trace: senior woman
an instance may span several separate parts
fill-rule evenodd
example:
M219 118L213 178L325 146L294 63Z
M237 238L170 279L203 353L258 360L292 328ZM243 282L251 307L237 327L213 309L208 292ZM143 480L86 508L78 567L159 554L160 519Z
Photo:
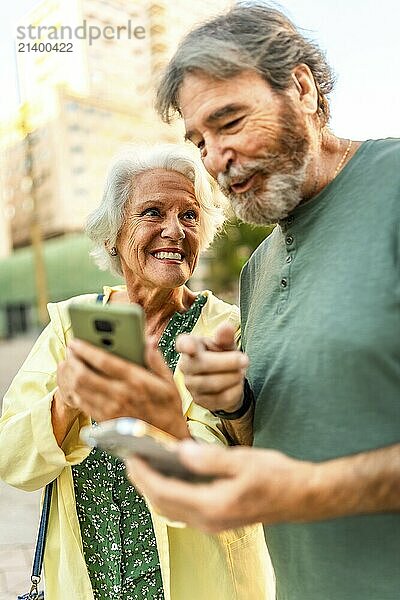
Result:
M39 338L4 398L4 413L0 423L0 476L10 484L25 490L38 489L55 479L44 564L46 592L48 598L83 600L137 599L208 600L213 598L259 600L267 597L265 577L267 558L261 527L244 528L217 535L206 535L187 528L177 528L153 513L154 529L149 509L127 479L122 462L102 451L85 447L79 439L80 428L92 422L122 416L141 418L181 438L192 436L214 443L225 443L218 419L194 403L184 385L174 342L177 334L191 332L209 336L221 322L228 321L238 327L238 309L219 300L209 292L194 293L186 285L197 264L200 251L209 245L223 220L214 185L199 162L186 149L169 145L142 149L119 158L111 169L101 205L89 218L87 232L96 245L93 254L99 267L123 275L125 286L105 287L102 303L140 303L146 315L146 335L151 338L147 353L147 370L78 340L72 340L67 308L70 302L96 302L96 293L49 305L50 323ZM152 348L156 343L166 361Z

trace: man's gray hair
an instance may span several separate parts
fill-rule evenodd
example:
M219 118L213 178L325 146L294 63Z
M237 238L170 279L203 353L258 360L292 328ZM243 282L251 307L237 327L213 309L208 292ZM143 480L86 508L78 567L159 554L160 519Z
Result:
M156 169L163 169L180 173L186 177L193 183L195 196L200 208L199 218L200 226L200 250L206 249L211 243L224 221L224 207L226 200L219 190L216 182L209 176L200 160L186 145L161 144L153 146L127 147L115 160L110 169L107 178L101 204L88 218L86 226L86 232L89 238L95 243L91 255L101 270L108 270L117 275L123 275L119 256L111 256L109 250L116 245L118 235L125 221L127 208L135 187L135 178L142 173Z
M334 77L323 53L318 46L301 35L292 22L281 12L262 3L244 2L236 5L226 13L209 20L192 31L183 39L168 65L158 88L156 103L156 108L164 121L169 123L175 113L180 113L178 97L180 89L186 74L199 71L220 80L228 79L246 70L256 71L278 92L286 89L290 83L292 70L299 64L306 64L312 72L318 93L318 114L322 127L329 121L329 105L326 97L333 89Z

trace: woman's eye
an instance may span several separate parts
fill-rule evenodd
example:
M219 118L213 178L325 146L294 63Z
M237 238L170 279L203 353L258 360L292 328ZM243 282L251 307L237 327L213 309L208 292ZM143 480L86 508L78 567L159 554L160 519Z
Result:
M200 140L202 141L199 141L196 145L199 150L203 150L205 145L204 142L204 140Z
M186 219L193 220L197 220L197 214L195 211L191 210L184 212L184 218Z
M160 213L158 209L154 208L148 208L140 215L143 216L160 216Z

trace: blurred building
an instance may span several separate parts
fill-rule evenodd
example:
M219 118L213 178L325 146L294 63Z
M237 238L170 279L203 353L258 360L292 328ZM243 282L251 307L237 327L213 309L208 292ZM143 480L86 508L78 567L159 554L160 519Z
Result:
M49 254L46 247L53 237L66 236L67 248L70 237L82 232L87 215L99 203L109 162L120 147L128 142L178 141L182 139L182 125L168 126L161 123L153 109L153 93L160 71L174 51L181 37L195 24L233 4L233 0L135 0L43 0L23 18L17 28L16 45L25 44L25 52L17 52L17 65L21 104L13 119L0 125L0 269L14 278L12 298L4 284L0 292L0 338L4 329L11 335L28 324L27 314L35 322L34 296L25 297L28 264L35 266L35 260L21 257L30 254L33 224L44 240L43 262ZM85 292L93 282L87 274L78 287L71 285L71 293ZM50 282L46 291L49 300L61 299ZM20 307L24 303L26 307L21 327L17 324ZM15 314L15 308L18 313L14 326L3 314ZM89 39L91 26L96 39ZM54 269L44 263L45 270Z
M128 142L176 141L181 138L182 128L179 124L173 127L162 124L153 110L154 82L184 33L194 24L233 2L226 0L191 3L187 0L162 1L138 0L44 0L26 16L17 29L19 37L29 34L36 39L24 39L23 43L61 45L60 39L52 39L64 26L63 43L67 44L71 32L72 52L50 51L33 51L17 52L18 75L22 104L15 119L0 130L2 154L0 170L2 213L9 230L0 248L0 257L10 250L30 243L30 221L35 210L45 238L81 229L87 215L99 201L106 171L111 158L122 145ZM91 26L104 33L97 39L81 39L75 36L89 36ZM104 38L105 26L108 37L119 34L119 39ZM131 33L139 30L139 40Z
M15 145L17 142L17 124L16 119L4 123L0 123L0 259L10 253L12 249L12 242L11 237L10 222L15 212L15 208L9 200L13 191L6 179L7 174L2 159L8 145Z
M21 100L30 102L33 118L43 118L54 111L54 90L60 85L70 92L85 96L91 96L134 111L144 105L151 106L155 79L176 48L179 41L191 27L232 4L234 0L205 0L194 2L182 0L43 0L37 7L28 13L19 26L18 37L25 36L24 41L52 44L58 43L58 51L43 52L37 51L17 52L18 71ZM60 38L69 47L61 49ZM29 33L36 36L34 40L28 40Z
M210 17L218 14L235 4L235 0L155 0L147 2L150 32L149 40L150 44L152 72L154 82L162 69L175 51L180 40L191 28Z
M30 125L29 115L25 104L20 112L19 136L13 136L13 141L2 150L2 189L6 194L4 207L5 217L8 221L12 247L16 248L30 244L30 227L34 210L40 223L43 238L48 238L74 231L81 231L87 215L99 204L110 159L122 145L132 141L156 142L161 139L173 141L176 137L173 129L152 126L148 110L143 109L139 114L92 97L76 96L58 87L56 91L57 106L56 115L33 130Z
M147 1L113 0L43 0L22 20L17 29L18 43L24 34L24 43L57 45L57 49L49 51L31 51L17 52L18 78L22 102L30 102L33 120L41 120L52 116L57 107L56 89L59 85L71 93L95 98L115 105L136 110L148 100L151 84L151 50ZM141 28L139 38L134 36L135 28Z

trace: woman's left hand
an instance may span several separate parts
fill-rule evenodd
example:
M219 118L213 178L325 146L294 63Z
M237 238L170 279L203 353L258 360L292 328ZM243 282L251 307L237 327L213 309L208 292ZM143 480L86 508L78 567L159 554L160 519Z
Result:
M190 437L182 409L181 399L171 371L165 363L159 351L148 344L146 348L146 359L147 369L121 358L81 340L74 339L69 342L70 352L67 359L75 401L80 410L88 414L97 421L101 421L123 416L139 418L179 438Z

